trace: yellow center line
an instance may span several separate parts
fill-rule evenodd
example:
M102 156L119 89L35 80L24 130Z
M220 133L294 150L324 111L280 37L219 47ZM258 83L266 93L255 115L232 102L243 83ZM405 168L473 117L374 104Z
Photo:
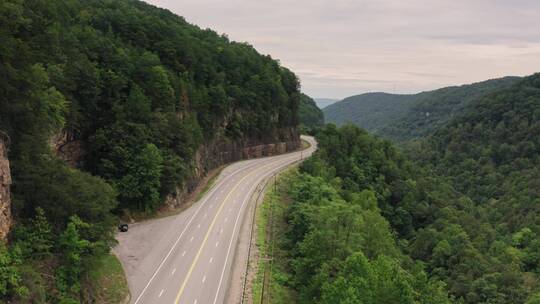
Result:
M186 286L188 280L196 265L213 227L226 202L227 202L230 196L242 182L243 180L259 171L255 170L242 178L233 188L227 195L222 203L219 208L210 226L196 255L192 263L177 295L175 300L175 304L178 304L181 296ZM281 158L280 160L272 162L262 166L258 169L272 165L276 162L282 161Z

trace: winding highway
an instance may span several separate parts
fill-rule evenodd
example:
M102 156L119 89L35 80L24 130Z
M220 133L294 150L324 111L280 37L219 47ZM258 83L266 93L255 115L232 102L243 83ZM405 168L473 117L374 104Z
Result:
M312 154L316 147L313 137L302 137L312 145L304 150L276 156L241 161L230 165L224 169L209 192L199 201L180 214L166 218L137 224L130 228L129 232L118 235L119 245L114 250L121 260L127 276L131 294L131 303L136 304L159 303L213 304L224 303L231 279L232 265L236 253L240 228L247 214L248 205L255 203L253 195L258 187L274 174Z

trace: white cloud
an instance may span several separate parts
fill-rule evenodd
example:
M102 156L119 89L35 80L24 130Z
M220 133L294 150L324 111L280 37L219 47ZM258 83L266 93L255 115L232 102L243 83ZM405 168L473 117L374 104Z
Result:
M368 91L414 92L446 86L473 82L508 75L526 75L540 70L540 1L532 0L288 0L148 0L153 4L170 10L203 28L209 27L221 33L226 33L233 40L249 42L262 53L272 55L300 76L304 92L313 96L343 97Z

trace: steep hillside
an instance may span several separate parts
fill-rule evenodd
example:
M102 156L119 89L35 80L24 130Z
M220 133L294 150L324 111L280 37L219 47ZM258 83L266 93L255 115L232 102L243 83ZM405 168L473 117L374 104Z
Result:
M300 166L300 174L293 174L281 186L276 211L280 214L274 260L279 260L271 271L275 277L292 278L275 282L278 298L284 294L293 299L278 303L388 303L537 304L540 296L540 73L523 79L510 87L472 101L455 117L429 137L404 146L409 158L389 142L375 137L353 125L338 128L329 124L317 133L319 149L315 155Z
M100 257L108 254L116 215L134 212L152 212L167 202L176 205L206 171L226 162L241 158L282 152L299 147L298 126L299 84L295 75L268 56L259 55L249 44L232 42L210 30L202 30L170 12L133 0L47 0L27 1L7 0L0 3L0 128L11 140L9 156L13 180L13 211L17 223L10 237L11 249L0 246L0 302L10 299L26 302L70 303L83 300L91 303L92 292L84 292L86 273Z
M505 77L472 84L445 88L411 95L401 95L381 93L370 93L349 97L324 109L326 121L340 125L349 122L356 124L378 135L398 141L421 137L430 134L439 127L444 125L453 117L461 113L466 105L477 98L495 91L507 88L516 82L520 78L514 77Z
M411 240L410 250L413 257L425 260L431 273L436 274L447 282L451 293L469 303L524 303L529 296L531 303L540 296L540 287L538 283L540 276L540 190L540 73L520 81L510 88L497 92L474 101L463 110L463 114L455 118L426 141L413 148L410 152L419 173L427 178L419 179L426 192L424 201L410 207L414 225L418 228ZM434 203L426 204L430 199Z
M313 130L313 129L322 127L324 124L324 117L323 113L317 106L314 100L308 96L302 93L300 100L299 111L299 119L301 128L307 131Z
M389 123L396 120L410 108L415 101L415 95L400 95L384 93L368 93L346 98L323 109L325 119L327 123L333 123L339 126L348 123L352 123L364 128L373 133L376 133Z

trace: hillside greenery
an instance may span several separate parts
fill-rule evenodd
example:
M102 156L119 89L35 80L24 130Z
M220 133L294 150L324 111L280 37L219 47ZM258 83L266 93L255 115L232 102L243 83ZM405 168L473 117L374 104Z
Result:
M299 85L296 76L270 57L260 55L248 44L229 41L226 36L188 24L182 17L135 0L39 0L31 1L7 0L0 3L0 128L10 139L9 155L13 180L13 210L16 224L11 234L9 246L0 246L0 302L64 303L91 302L85 289L88 270L102 264L100 260L108 255L117 215L124 209L139 212L151 212L160 206L165 196L178 186L182 187L194 170L193 155L200 145L211 140L265 142L278 141L298 125ZM57 158L50 145L51 139L62 131L83 143L83 158L79 168L71 168Z
M428 136L455 117L460 115L468 104L482 96L489 94L495 91L507 88L520 79L517 77L506 77L495 79L467 85L448 87L432 91L422 92L417 94L407 95L380 93L368 93L350 97L324 108L325 121L339 125L349 122L355 124L377 135L399 142Z
M301 94L299 108L299 117L300 127L303 133L311 133L313 130L324 127L324 117L323 113L317 106L314 100L310 97L304 94Z
M526 303L537 303L539 289L540 265L540 153L540 73L520 80L512 87L479 99L469 105L462 116L455 119L428 139L409 147L409 154L424 174L434 176L423 184L426 189L430 189L437 204L414 216L412 221L420 224L410 246L412 256L428 261L431 272L448 282L451 293L461 297L468 303Z
M279 303L290 303L291 299L297 303L454 303L447 291L444 282L429 277L423 262L411 259L401 247L387 214L393 214L394 201L404 201L402 185L411 183L408 163L389 142L379 140L353 125L348 125L338 129L331 124L318 133L319 151L301 165L300 172L293 173L280 183L283 194L280 202L271 214L279 214L285 226L271 235L277 234L276 246L272 276L271 298Z
M405 146L405 154L396 150L390 142L380 140L350 124L340 128L330 125L318 133L319 151L302 165L298 179L290 183L289 237L290 271L300 302L341 303L399 303L410 300L407 295L415 295L415 278L424 276L427 290L438 291L426 303L449 300L453 303L537 303L540 296L540 158L540 73L523 79L510 87L472 101L460 115L428 137ZM385 279L381 273L393 273L398 280ZM377 286L384 286L385 293L377 294ZM366 221L367 210L376 213ZM412 291L405 284L413 286Z

